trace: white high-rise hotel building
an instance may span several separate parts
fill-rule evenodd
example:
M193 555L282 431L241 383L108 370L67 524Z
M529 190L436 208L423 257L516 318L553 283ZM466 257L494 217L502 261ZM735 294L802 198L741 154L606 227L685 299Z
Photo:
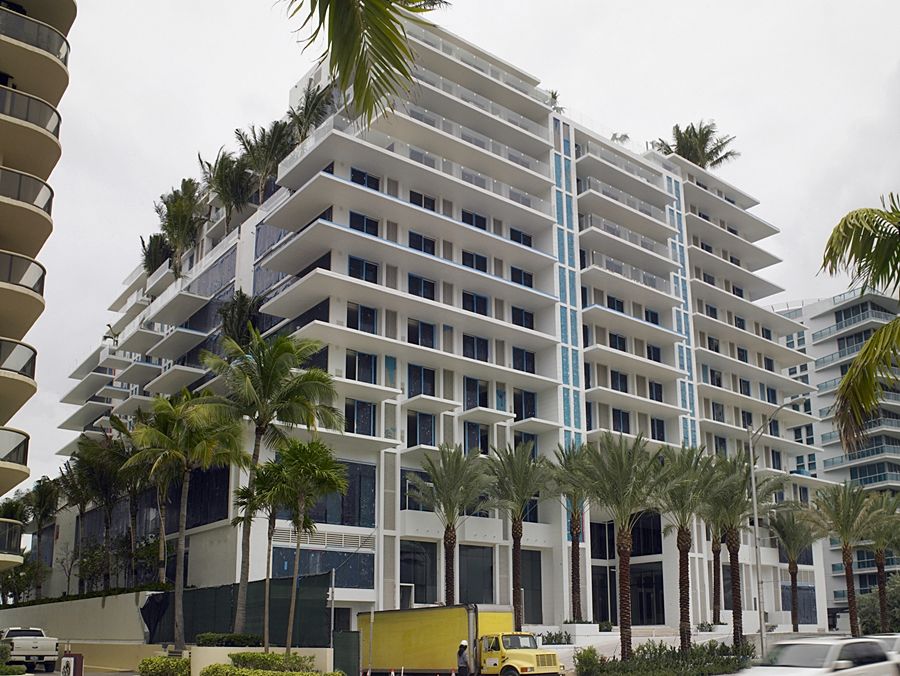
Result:
M440 602L442 585L441 526L408 492L408 478L443 441L488 453L490 446L532 440L540 454L551 456L558 443L598 440L605 431L648 437L653 445L705 444L711 453L746 453L747 425L765 428L757 443L762 471L788 475L788 497L803 499L819 479L787 472L810 449L787 432L814 419L789 407L766 419L783 401L810 389L781 372L807 359L778 340L802 326L754 303L781 290L756 274L779 260L757 244L778 230L750 212L756 200L712 174L676 157L635 153L554 112L535 78L441 28L407 27L417 56L414 94L363 132L336 114L281 163L275 194L226 234L221 209L206 227L201 243L185 257L183 278L175 279L167 264L149 275L136 268L110 309L118 313L118 345L100 344L71 376L79 382L63 401L79 405L61 427L95 435L109 413L130 416L157 394L171 395L184 387L216 386L199 363L201 349L217 349L218 308L237 288L265 296L266 330L323 341L319 363L334 375L347 429L321 432L348 468L349 492L323 501L316 509L318 532L303 538L303 572L337 568L338 623L349 624L355 611ZM570 617L566 509L556 500L538 502L524 527L523 577L526 623L555 626ZM239 532L231 526L231 489L241 479L236 472L216 471L192 483L188 583L201 586L235 582L239 564ZM511 544L508 523L491 512L467 518L459 531L457 598L464 602L511 603ZM663 537L659 516L645 514L636 530L632 574L635 625L677 625L677 572L674 537ZM617 618L616 565L612 528L604 514L592 509L585 531L581 571L584 608L597 621ZM712 565L705 530L698 522L691 558L693 621L711 620ZM771 625L790 622L783 598L788 572L768 538L762 551L765 603ZM817 546L812 565L801 566L804 627L825 627L823 552ZM757 627L751 536L744 534L741 556L747 631ZM294 536L287 522L280 522L275 541L274 575L288 575ZM266 536L263 526L254 527L251 580L264 576ZM296 104L307 82L322 84L322 70L315 70L292 90L289 103ZM156 515L149 499L140 528L152 534ZM85 533L100 528L87 518ZM725 621L731 596L724 594Z

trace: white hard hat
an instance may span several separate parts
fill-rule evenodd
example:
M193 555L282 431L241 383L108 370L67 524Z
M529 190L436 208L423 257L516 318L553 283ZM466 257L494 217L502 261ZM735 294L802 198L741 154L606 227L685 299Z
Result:
M468 647L468 644L467 640L463 639L460 643L460 646Z

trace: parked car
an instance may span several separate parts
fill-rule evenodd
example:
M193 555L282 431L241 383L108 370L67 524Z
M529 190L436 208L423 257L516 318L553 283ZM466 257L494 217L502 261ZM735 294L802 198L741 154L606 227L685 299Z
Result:
M886 633L882 634L873 634L866 637L867 638L871 638L879 641L887 652L893 655L895 659L900 659L900 634L896 633Z
M757 665L740 672L757 676L813 676L840 671L848 676L900 676L900 666L893 655L888 654L881 642L871 638L848 638L828 637L790 640L776 644Z
M59 649L59 639L48 637L41 628L11 627L0 631L0 640L10 645L10 657L7 663L14 665L24 665L29 673L35 672L37 664L42 664L46 672L51 672L55 670Z

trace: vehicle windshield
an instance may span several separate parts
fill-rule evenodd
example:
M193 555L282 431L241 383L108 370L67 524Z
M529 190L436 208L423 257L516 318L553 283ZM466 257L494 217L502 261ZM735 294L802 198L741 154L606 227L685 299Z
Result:
M509 634L502 637L504 649L537 649L536 639L533 635L527 634Z
M776 644L761 662L759 666L801 667L812 668L824 666L831 646L827 645L796 643Z
M898 640L897 636L891 635L885 635L881 636L875 635L870 637L878 641L886 651L893 651Z
M9 629L6 635L6 638L33 637L43 637L42 631L34 629Z

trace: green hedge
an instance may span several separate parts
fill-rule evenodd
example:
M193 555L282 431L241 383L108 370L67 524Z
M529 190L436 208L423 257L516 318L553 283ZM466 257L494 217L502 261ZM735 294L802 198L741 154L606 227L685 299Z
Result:
M196 639L197 646L214 647L258 647L262 646L262 639L259 635L249 634L221 633L208 632L197 634Z
M703 644L693 645L690 651L683 653L676 647L652 641L636 646L633 659L624 661L599 655L595 648L590 647L575 651L574 657L577 676L598 676L632 674L640 674L644 676L707 676L735 673L748 666L754 652L752 646L743 646L734 652L730 646L713 641Z
M189 658L179 658L160 656L143 658L138 665L138 673L142 676L189 676L190 672L190 662Z
M200 672L200 676L272 676L272 672L268 670L258 669L248 669L222 664L215 664L205 668ZM280 676L346 676L341 672L328 672L324 674L317 672L280 672Z
M0 676L18 676L26 673L26 667L23 665L12 665L0 664Z
M173 585L169 584L164 585L157 582L126 588L114 588L107 590L102 590L79 594L37 599L21 602L14 604L4 605L3 608L15 608L64 602L78 600L112 596L143 591L169 591L173 589Z
M248 652L228 654L234 667L249 669L282 672L316 672L314 657L294 654L287 655L280 653L264 653Z

